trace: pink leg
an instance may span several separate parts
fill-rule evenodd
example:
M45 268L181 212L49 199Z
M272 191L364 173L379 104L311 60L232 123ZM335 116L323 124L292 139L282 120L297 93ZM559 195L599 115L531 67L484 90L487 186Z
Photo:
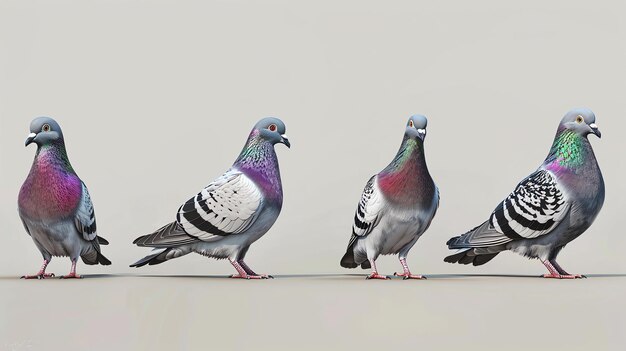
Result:
M45 271L49 262L48 260L44 259L43 263L38 273L34 275L25 275L20 278L23 279L43 279L53 277L55 276L54 273L45 273Z
M239 262L232 260L230 260L231 263L236 270L237 270L238 274L230 276L232 277L230 278L247 279L266 279L269 277L267 276L252 274L248 274L244 268Z
M72 260L71 270L69 274L67 275L61 276L60 279L82 279L82 276L78 275L76 272L76 261L74 260Z
M266 274L258 274L253 271L244 261L243 259L242 259L237 262L240 264L240 265L248 275L256 276L260 276L265 279L273 279L273 276Z
M556 267L549 261L543 261L542 259L542 262L549 272L549 274L544 274L543 276L544 278L567 279L573 279L584 278L584 276L579 274L571 275L573 274L567 274L557 263Z
M406 258L401 258L399 259L403 269L403 273L399 274L397 272L393 275L396 276L403 277L404 280L411 279L426 279L426 277L421 275L415 275L411 274L411 273L408 266L406 262Z
M369 260L372 267L372 273L365 278L368 279L380 279L384 280L391 279L388 277L383 275L379 275L376 268L375 261L372 259Z

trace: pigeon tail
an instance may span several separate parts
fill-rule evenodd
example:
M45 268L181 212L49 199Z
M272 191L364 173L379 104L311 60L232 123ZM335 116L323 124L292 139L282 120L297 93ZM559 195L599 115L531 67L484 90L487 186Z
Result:
M102 265L111 265L111 261L108 259L103 255L99 252L97 254L97 262ZM107 243L108 245L108 242Z
M483 265L491 260L496 257L499 253L499 251L494 253L480 253L481 251L485 251L478 248L468 248L466 249L461 249L456 253L452 255L445 257L443 261L450 263L457 263L466 265L471 264L475 266Z
M181 226L176 222L172 222L160 228L153 233L141 236L134 240L133 243L141 247L146 247L165 248L181 246L198 242L198 239L187 234Z
M360 265L355 261L354 252L354 247L357 241L357 237L353 234L350 241L347 249L346 252L342 258L340 262L340 265L345 268L350 268L352 269L357 267Z
M145 257L134 263L129 266L131 267L141 267L147 265L154 265L162 263L168 260L167 254L173 249L169 248L164 250L160 250L152 254Z

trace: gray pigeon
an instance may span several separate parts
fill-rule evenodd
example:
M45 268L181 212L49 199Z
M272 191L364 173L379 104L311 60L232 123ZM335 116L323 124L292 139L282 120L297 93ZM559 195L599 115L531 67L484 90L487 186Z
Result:
M357 208L352 229L352 234L347 250L340 263L344 268L355 268L360 265L362 269L372 268L372 272L366 279L388 279L388 277L377 273L375 262L379 255L398 254L404 273L394 275L409 279L422 279L426 277L411 274L406 261L407 254L420 237L428 228L437 210L439 202L439 192L429 173L424 156L424 139L426 135L427 118L420 115L409 117L401 146L395 157L386 168L369 179Z
M26 230L43 256L44 262L39 272L34 275L26 275L21 278L28 279L41 279L55 276L44 271L53 256L68 256L71 260L71 272L61 278L82 278L76 272L76 264L79 257L87 264L92 265L98 264L108 265L112 263L100 252L100 244L107 245L108 241L96 235L96 222L94 210L87 188L72 168L66 152L62 130L56 121L47 117L39 117L32 121L30 127L31 132L26 140L25 145L35 143L38 147L31 169L20 191L18 201L19 214Z
M283 196L278 160L274 148L274 144L281 143L290 148L290 143L285 134L285 124L277 118L264 118L254 126L242 151L232 167L225 173L207 186L199 193L180 206L175 221L164 226L153 233L139 237L133 243L139 246L151 247L155 248L155 252L131 265L133 267L158 264L194 252L202 255L219 259L227 258L237 271L233 278L256 279L264 279L271 276L256 273L244 263L244 258L251 244L257 240L269 230L277 219L282 208Z
M510 250L530 258L539 258L550 272L543 277L550 278L582 278L581 274L569 274L557 264L556 258L561 249L589 228L600 211L605 197L604 181L591 145L587 138L589 134L602 136L595 123L595 115L590 109L574 109L565 115L559 125L553 144L547 157L539 169L520 182L512 193L495 208L488 221L460 236L452 238L447 242L449 248L459 252L445 258L445 262L478 265L485 264L502 251Z

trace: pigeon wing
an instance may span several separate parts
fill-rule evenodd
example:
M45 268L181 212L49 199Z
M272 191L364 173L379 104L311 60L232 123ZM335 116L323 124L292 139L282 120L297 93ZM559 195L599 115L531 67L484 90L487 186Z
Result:
M240 171L231 169L206 187L198 194L186 202L178 209L177 222L183 228L186 233L203 241L212 241L217 240L221 237L245 232L255 221L258 216L263 200L262 193L252 180Z
M75 227L85 240L92 241L97 237L96 228L96 221L94 209L88 190L84 183L81 182L82 186L82 193L81 200L76 210L74 218Z
M355 214L354 221L352 228L353 232L353 236L359 237L363 237L369 234L378 223L380 218L380 213L384 205L383 198L377 184L377 177L373 176L368 181L363 192Z
M491 215L489 222L497 231L512 239L530 239L539 237L552 231L563 219L568 212L570 205L565 192L559 185L555 176L547 170L540 169L519 183L515 190L503 201L497 207Z

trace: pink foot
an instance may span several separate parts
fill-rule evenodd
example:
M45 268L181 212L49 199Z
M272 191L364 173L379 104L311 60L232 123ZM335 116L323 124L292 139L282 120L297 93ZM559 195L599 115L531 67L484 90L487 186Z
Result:
M274 277L270 275L264 274L256 275L258 274L253 275L249 274L233 274L235 275L231 275L230 278L239 279L274 279Z
M544 273L543 278L565 279L579 279L586 278L586 276L579 274L570 274L566 275L558 274L559 273L554 274L550 273L551 274L545 274Z
M388 277L374 272L372 273L365 278L368 280L373 279L377 279L386 280L391 279Z
M25 275L20 277L20 279L44 279L48 278L55 277L55 274L53 273L44 273L40 272L35 275Z
M394 273L394 276L401 277L403 278L403 280L413 279L426 280L427 278L426 276L420 275L414 275L409 272L401 273L396 273L398 272Z
M84 278L80 275L75 273L71 273L67 275L65 275L60 277L60 279L80 279Z

